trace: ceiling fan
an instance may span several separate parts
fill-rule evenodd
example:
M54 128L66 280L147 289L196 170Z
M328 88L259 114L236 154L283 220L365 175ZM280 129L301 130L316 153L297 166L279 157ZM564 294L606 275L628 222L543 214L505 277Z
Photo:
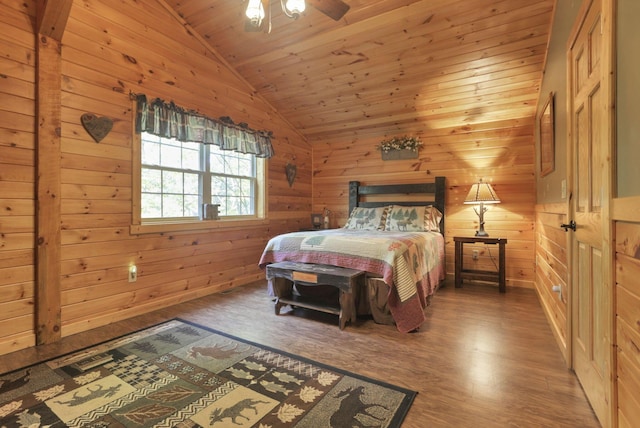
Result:
M266 30L266 32L271 32L271 17L270 0L249 0L245 15L246 15L245 24L245 31L253 32ZM341 19L351 7L342 0L307 0L313 7L327 16L337 21ZM305 9L305 0L280 0L283 13L290 18L297 19ZM268 10L268 19L265 23L265 10ZM274 3L278 0L272 0Z

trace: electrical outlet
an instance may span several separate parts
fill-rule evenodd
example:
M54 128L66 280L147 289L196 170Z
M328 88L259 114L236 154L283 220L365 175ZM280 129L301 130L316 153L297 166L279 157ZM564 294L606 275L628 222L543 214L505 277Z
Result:
M478 260L479 256L479 251L477 250L473 250L472 255L472 259L474 260Z
M129 270L128 281L131 282L136 282L137 280L137 269L136 265L131 265L130 267L129 265Z

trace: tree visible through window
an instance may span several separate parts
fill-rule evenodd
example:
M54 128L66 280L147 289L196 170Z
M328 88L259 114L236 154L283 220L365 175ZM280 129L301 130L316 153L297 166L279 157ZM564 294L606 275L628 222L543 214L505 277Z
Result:
M256 157L254 155L222 150L216 146L198 143L180 142L174 139L164 138L143 132L141 138L141 219L198 218L202 213L202 204L218 204L220 217L255 216L257 199L256 195L257 177Z

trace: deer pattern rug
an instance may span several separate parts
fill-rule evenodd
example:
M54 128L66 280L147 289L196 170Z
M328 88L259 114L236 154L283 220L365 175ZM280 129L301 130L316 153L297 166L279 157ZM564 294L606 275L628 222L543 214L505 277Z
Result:
M399 427L415 397L416 392L375 380L238 338L182 320L174 320L77 352L0 376L0 426L5 427L178 427L182 428L209 427L335 427Z

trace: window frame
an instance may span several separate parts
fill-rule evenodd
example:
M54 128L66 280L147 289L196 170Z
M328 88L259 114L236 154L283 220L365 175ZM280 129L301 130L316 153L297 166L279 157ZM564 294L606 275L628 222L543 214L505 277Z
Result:
M186 218L156 219L141 219L141 177L142 173L141 150L142 139L140 134L136 133L134 128L132 140L132 220L129 233L134 234L208 230L249 227L268 224L266 213L267 163L265 158L256 157L256 213L252 216L232 216L222 217L216 221L190 217Z

